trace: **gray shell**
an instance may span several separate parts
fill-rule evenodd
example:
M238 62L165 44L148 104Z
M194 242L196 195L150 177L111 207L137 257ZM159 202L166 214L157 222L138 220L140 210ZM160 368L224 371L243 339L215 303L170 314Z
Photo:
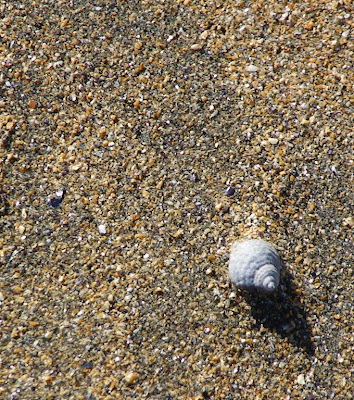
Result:
M253 240L239 241L234 243L231 250L229 265L229 271L230 279L237 288L250 291L257 291L269 293L275 291L279 285L281 265L278 253L273 246L262 240L252 239Z

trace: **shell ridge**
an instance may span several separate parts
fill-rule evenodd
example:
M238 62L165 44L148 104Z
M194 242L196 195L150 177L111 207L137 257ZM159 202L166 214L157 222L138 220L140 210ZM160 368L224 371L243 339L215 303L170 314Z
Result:
M274 290L278 285L279 283L279 270L272 264L265 264L256 271L255 274L254 280L255 286L261 290L268 291ZM269 284L273 283L273 285Z

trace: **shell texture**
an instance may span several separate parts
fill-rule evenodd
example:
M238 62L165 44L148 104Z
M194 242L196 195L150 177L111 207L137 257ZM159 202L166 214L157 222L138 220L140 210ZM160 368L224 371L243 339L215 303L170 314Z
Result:
M281 265L279 256L275 248L265 241L257 239L239 241L234 243L231 250L229 265L229 272L230 278L234 285L238 288L249 291L256 291L268 293L275 291L279 285Z

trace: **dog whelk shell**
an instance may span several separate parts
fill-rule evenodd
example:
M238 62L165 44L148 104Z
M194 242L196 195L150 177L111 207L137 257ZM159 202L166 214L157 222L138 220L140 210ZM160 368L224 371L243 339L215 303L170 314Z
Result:
M279 255L273 246L262 240L254 239L250 240L240 241L234 243L231 250L229 265L229 273L231 281L236 287L244 290L270 293L276 290L279 285L281 265Z

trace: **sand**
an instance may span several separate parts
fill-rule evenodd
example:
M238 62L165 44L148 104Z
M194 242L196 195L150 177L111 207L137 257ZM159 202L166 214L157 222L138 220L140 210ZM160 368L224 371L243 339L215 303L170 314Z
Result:
M352 193L353 105L353 7L350 1L314 1L285 3L274 1L45 1L1 1L0 82L0 398L9 400L40 399L149 399L228 400L239 399L346 399L353 399L353 197ZM260 238L273 243L282 258L283 271L279 292L268 298L238 293L230 283L227 268L231 243L242 238Z

